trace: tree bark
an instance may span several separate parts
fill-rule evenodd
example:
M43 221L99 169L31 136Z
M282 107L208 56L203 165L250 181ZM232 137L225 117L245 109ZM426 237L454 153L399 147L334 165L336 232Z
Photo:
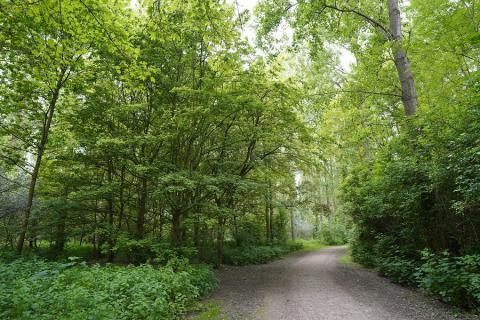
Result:
M136 232L136 236L137 240L143 239L144 235L144 227L146 211L147 191L147 180L144 176L140 180L141 186L140 184L139 197L139 207L137 217Z
M16 250L19 255L22 252L27 231L28 231L31 213L36 186L40 170L42 160L47 143L51 125L56 105L59 97L60 91L66 79L65 78L66 69L62 69L55 87L52 92L52 95L47 112L45 116L45 120L42 129L42 136L37 148L37 153L28 191L27 201L22 221L19 237L17 243Z
M274 235L273 228L273 213L274 215L273 202L272 195L270 192L269 211L269 219L270 237L270 242L273 242Z
M411 71L410 63L406 51L403 46L403 41L400 9L398 0L388 0L389 30L380 22L374 19L363 12L350 8L333 5L324 4L324 7L344 13L350 13L356 15L364 20L382 34L386 41L392 43L392 52L394 57L394 61L401 85L402 95L402 100L406 116L413 116L416 112L418 103L416 89L413 75Z
M217 224L218 222L217 239L216 247L217 251L217 266L220 266L223 262L224 250L224 246L225 230L226 218L222 216L221 215L218 219Z
M172 218L172 230L171 234L172 240L172 245L175 247L180 247L182 244L181 216L182 214L180 210L176 208L172 208L171 210Z
M66 216L64 212L63 211L58 213L58 220L55 225L55 252L54 252L56 256L60 254L64 249L65 245L66 235L65 229L66 225Z
M267 244L269 242L271 237L270 232L270 222L269 207L269 203L268 194L265 198L266 202L265 203L265 224L266 236L266 240Z
M114 258L114 246L115 242L114 235L114 212L113 203L114 201L113 190L111 189L109 193L107 201L108 219L109 228L108 233L108 243L109 247L108 256L108 262L113 262ZM108 164L108 178L109 188L113 188L113 163L111 159L109 159Z
M295 221L294 213L294 209L292 206L291 211L290 219L291 227L291 240L295 240L295 224L294 219Z
M125 165L122 165L121 170L120 177L120 181L119 200L119 207L118 230L121 231L124 214L125 203L124 202L124 192L125 172Z
M388 0L388 8L390 24L390 31L392 38L392 52L394 57L394 61L401 84L402 93L402 97L405 113L408 116L413 116L416 112L418 103L416 89L413 75L412 73L410 63L406 51L403 46L403 40L401 20L401 14L398 0Z

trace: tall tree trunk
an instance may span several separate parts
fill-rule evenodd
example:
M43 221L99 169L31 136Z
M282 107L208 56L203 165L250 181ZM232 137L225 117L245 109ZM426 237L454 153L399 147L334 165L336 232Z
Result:
M193 225L193 238L194 246L198 249L196 250L200 251L200 220L198 216L199 215L195 215Z
M401 84L402 93L402 97L405 113L408 116L413 116L416 112L418 103L416 89L410 63L405 49L403 45L403 40L400 9L398 0L388 0L388 8L390 24L390 31L392 38L392 50L394 58L394 61Z
M79 245L82 246L84 235L85 223L82 224L82 225L80 237L79 241Z
M218 222L217 239L216 247L217 251L217 266L221 265L223 262L224 250L224 246L225 230L226 218L222 216L221 215L218 219L217 224Z
M59 255L64 249L65 245L66 235L65 229L66 225L66 220L67 218L65 213L63 210L58 213L58 221L56 221L55 226L55 244L54 248L55 252L54 251L55 255Z
M66 79L65 78L66 69L63 67L55 87L52 92L51 98L47 112L45 115L42 131L42 136L37 148L37 153L28 190L27 202L22 219L21 227L19 237L17 243L16 250L19 255L22 252L27 231L28 231L31 213L36 186L40 170L42 160L46 147L53 117L56 105L59 97L60 91Z
M165 211L163 207L160 207L159 214L160 214L159 219L158 237L161 239L163 239L163 232L165 221Z
M273 242L274 235L273 232L273 215L274 211L273 206L272 194L270 194L269 209L269 219L270 237L270 242Z
M122 224L124 216L124 210L125 206L124 199L124 192L125 172L125 165L122 165L121 170L120 177L120 181L119 200L119 207L118 230L121 231Z
M94 258L97 259L99 258L99 248L97 232L98 224L98 219L97 215L98 207L98 203L96 199L95 201L94 220L94 227L92 241L94 253Z
M329 239L334 239L334 233L333 235L332 225L333 213L331 207L330 200L329 181L328 176L329 174L328 167L324 167L326 168L325 177L324 175L325 187L325 197L326 205L325 207L328 221L328 225Z
M25 240L26 235L29 225L31 212L35 191L37 181L41 163L43 155L45 148L45 144L43 136L42 141L38 147L37 154L34 167L32 174L28 192L27 203L22 220L21 229L18 240L16 250L19 254L22 252ZM42 135L45 136L45 134Z
M236 212L234 210L233 215L233 230L235 242L235 243L238 248L241 244L241 241L239 236L237 216Z
M171 209L172 219L172 231L171 235L172 239L172 245L175 247L180 247L182 244L182 240L181 219L181 215L182 215L181 211L177 208L173 208Z
M388 0L389 30L380 22L373 19L366 14L358 10L346 7L339 7L335 4L331 5L324 4L325 8L332 9L344 13L349 13L354 14L360 17L381 33L385 40L392 43L392 50L394 57L394 61L401 84L402 92L402 99L406 116L413 116L416 112L418 103L414 78L410 66L406 51L403 46L403 41L400 9L398 0Z
M294 220L295 220L294 214L294 210L293 206L290 210L291 214L290 216L291 230L291 240L295 240L295 224Z
M110 158L108 165L108 179L109 187L111 188L107 199L108 223L109 227L108 238L109 251L108 252L108 262L113 262L114 258L114 242L115 244L114 235L114 213L113 204L114 200L113 191L113 164Z
M140 179L139 202L139 207L137 216L136 233L136 238L139 239L143 239L144 235L144 227L146 211L147 185L147 180L144 176Z
M265 198L265 222L266 238L266 242L269 242L271 237L270 232L270 222L269 205L269 201L268 194Z

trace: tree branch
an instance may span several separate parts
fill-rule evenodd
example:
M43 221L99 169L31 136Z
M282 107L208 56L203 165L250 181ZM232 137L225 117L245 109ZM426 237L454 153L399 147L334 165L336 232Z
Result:
M339 12L348 13L352 13L365 19L368 23L374 27L382 33L386 40L391 40L394 38L393 37L390 31L386 28L379 22L368 16L360 11L354 9L348 8L342 8L338 7L335 5L330 5L325 3L324 6L326 8L332 9Z

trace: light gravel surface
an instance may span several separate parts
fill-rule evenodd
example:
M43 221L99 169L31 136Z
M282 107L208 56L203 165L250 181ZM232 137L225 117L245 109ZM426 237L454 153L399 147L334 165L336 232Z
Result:
M301 252L269 264L243 267L230 267L218 272L220 287L209 300L220 305L224 311L227 319L307 320L380 320L471 319L415 290L408 289L392 283L371 271L341 264L337 261L345 252L345 247L333 247L311 252Z

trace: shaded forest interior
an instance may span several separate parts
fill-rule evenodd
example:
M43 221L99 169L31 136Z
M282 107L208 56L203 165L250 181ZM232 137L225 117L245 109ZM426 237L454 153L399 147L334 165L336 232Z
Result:
M11 309L20 282L43 270L63 270L62 261L70 257L65 273L77 268L85 284L92 280L86 262L114 263L91 268L103 276L137 277L139 285L163 281L171 286L155 288L171 304L141 311L174 319L185 314L188 305L216 287L211 268L204 265L263 263L312 244L324 245L349 244L354 260L402 284L417 286L448 303L475 310L480 307L480 113L479 97L480 21L478 0L279 1L259 0L254 10L242 10L241 1L202 0L128 1L72 0L0 1L0 239L2 267L7 279L3 285L6 304L0 303L0 316L22 318L39 313L18 301ZM114 319L121 312L111 306L97 314ZM135 320L140 311L131 307L124 317ZM87 313L89 309L74 304L71 309ZM185 300L170 298L177 292L183 292ZM191 287L176 287L177 281L188 283Z

